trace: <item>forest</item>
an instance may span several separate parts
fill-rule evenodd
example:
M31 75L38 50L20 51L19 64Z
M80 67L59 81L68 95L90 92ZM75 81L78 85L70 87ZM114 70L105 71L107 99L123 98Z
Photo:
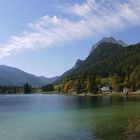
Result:
M113 92L122 92L124 87L125 88L129 88L129 92L134 92L140 89L140 54L139 56L140 50L140 43L137 44L124 47L118 44L110 43L105 43L105 42L101 44L91 52L89 56L83 61L79 61L80 63L75 67L65 73L60 78L56 83L57 84L61 86L57 86L57 90L62 92L63 93L73 92L78 93L96 93L100 92L100 87L104 85L107 85L111 87Z

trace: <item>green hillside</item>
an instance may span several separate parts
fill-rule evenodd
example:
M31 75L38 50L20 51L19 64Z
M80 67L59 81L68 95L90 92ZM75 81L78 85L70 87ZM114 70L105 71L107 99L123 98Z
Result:
M113 90L118 91L122 91L123 87L127 87L131 91L135 91L139 89L140 89L140 43L135 45L131 45L126 47L124 47L119 44L114 43L110 42L103 42L96 47L84 61L80 61L80 65L79 63L77 67L75 67L63 74L61 78L56 82L61 83L63 83L63 86L61 88L62 92L78 92L76 93L85 92L90 92L97 93L98 89L98 85L107 84L112 86ZM104 80L106 79L111 79L109 80Z

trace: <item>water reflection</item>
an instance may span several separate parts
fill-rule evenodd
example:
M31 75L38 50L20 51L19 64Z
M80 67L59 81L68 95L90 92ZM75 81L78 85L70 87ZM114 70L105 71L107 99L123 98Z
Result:
M64 140L62 139L75 140L79 139L82 140L87 140L100 139L107 140L111 139L115 140L124 130L128 122L128 120L136 116L140 116L139 109L140 111L140 98L127 96L125 97L95 96L97 97L81 96L74 96L52 95L7 95L0 97L0 139L8 140L10 139L19 140L24 140L28 139L33 140L37 140L39 139L44 140L48 139L49 140L59 139Z

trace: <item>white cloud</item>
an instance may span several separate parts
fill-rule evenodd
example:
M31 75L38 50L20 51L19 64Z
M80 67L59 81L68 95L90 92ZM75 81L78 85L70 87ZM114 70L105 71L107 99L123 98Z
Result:
M59 7L61 8L68 12L70 12L76 14L80 16L85 16L92 12L94 8L95 9L97 6L96 1L94 0L87 0L87 2L80 5L78 4L73 4L75 5L68 7L70 8L66 7Z
M87 0L85 3L81 4L77 4L69 5L69 7L61 6L61 10L67 14L69 18L70 15L75 17L74 19L66 18L62 18L55 16L51 17L47 15L42 17L37 21L33 23L29 23L28 26L28 31L25 31L19 35L10 37L10 39L8 39L6 43L0 44L0 58L7 56L13 55L21 51L28 49L34 49L43 47L47 47L53 44L63 41L70 41L72 40L84 38L90 36L95 36L104 33L117 31L117 30L133 26L137 26L140 25L140 1L138 0L125 0L122 2L118 0L119 1L105 0L98 1L92 0Z

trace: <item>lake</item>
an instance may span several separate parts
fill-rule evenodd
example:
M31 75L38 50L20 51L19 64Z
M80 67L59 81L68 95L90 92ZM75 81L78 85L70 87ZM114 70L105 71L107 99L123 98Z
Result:
M136 118L140 118L140 97L111 97L107 96L103 97L88 97L70 96L50 94L51 95L45 94L47 95L35 94L37 95L30 94L32 95L8 95L0 96L0 140L109 140L122 139L121 135L122 136L128 126L130 121Z

